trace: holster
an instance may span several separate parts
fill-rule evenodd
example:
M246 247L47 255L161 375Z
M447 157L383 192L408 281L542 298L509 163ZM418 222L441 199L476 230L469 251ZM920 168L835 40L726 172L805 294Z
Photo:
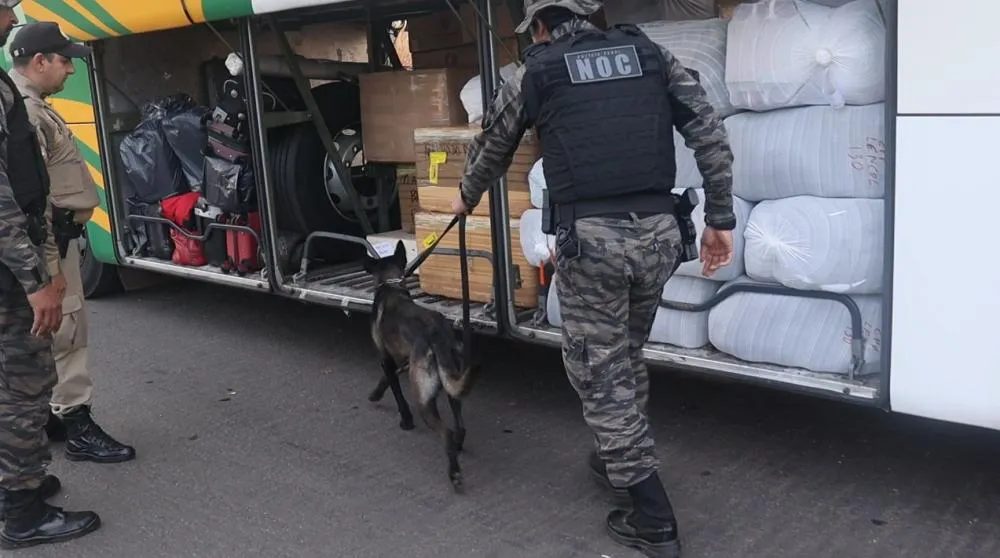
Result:
M53 233L61 259L65 258L68 251L69 242L73 239L78 238L83 234L84 226L75 222L75 216L73 211L66 210L61 208L53 207L52 211Z
M682 194L670 193L674 200L674 211L681 235L682 243L682 248L680 256L680 263L698 259L699 255L697 243L697 232L691 215L699 202L698 196L693 188L686 188Z
M542 214L542 222L541 229L543 233L549 235L554 234L556 221L555 209L549 201L548 189L544 189L542 192L543 201Z

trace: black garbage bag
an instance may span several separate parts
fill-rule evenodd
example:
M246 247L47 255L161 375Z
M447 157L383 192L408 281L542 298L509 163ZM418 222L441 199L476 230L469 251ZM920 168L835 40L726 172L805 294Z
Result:
M204 196L208 204L215 206L227 213L244 213L254 211L257 205L256 186L253 174L253 170L246 158L234 163L222 158L211 155L204 156L205 166Z
M163 128L163 120L171 115L181 113L194 107L194 102L187 94L175 94L157 99L144 105L142 109L143 119L137 127L123 139L119 149L124 169L133 187L134 196L137 200L147 203L156 203L168 196L189 192L189 185L185 178L181 160L170 146Z
M204 191L204 178L205 158L203 151L207 141L207 132L203 123L203 118L210 110L205 106L195 106L184 110L172 112L168 111L162 120L162 128L170 148L180 161L187 184L190 191L200 193Z
M144 120L123 139L119 149L123 167L131 183L135 199L145 203L156 203L166 197L187 192L187 184L184 178L180 161L168 144L159 120Z

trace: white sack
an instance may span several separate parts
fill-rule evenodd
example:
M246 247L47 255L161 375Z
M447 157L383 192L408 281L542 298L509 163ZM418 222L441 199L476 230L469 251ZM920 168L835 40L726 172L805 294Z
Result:
M526 260L533 266L537 267L555 255L555 235L547 235L542 232L542 211L538 209L528 209L520 216L519 230L521 249Z
M657 311L649 338L650 342L663 343L691 349L701 348L709 343L708 328L709 311L695 313L669 309L660 307ZM675 275L666 284L662 293L662 299L667 301L694 304L700 304L710 299L722 287L722 282Z
M698 72L700 83L705 90L710 103L723 118L736 112L729 100L729 92L725 84L727 21L716 18L710 19L687 21L655 21L637 26L656 43L670 52L686 67Z
M861 105L885 101L884 57L886 33L874 0L856 0L836 9L797 0L762 0L756 3L739 4L728 27L726 67L726 81L733 107L758 111L805 105Z
M827 373L847 374L851 367L851 319L847 309L841 302L779 295L738 292L709 311L709 340L718 350L748 362L773 364ZM862 316L862 327L865 340L865 364L861 374L877 373L881 357L881 297L877 295L857 295L851 297L858 306ZM742 278L733 283L747 282L747 278ZM732 284L727 283L720 291Z
M536 208L543 209L543 191L546 189L546 185L543 168L543 160L541 157L532 167L528 175L530 198L531 204Z
M754 280L780 284L791 288L853 294L874 294L882 291L884 263L884 209L882 200L804 197L761 202L754 207L744 233L746 245L745 256L746 274Z
M847 4L855 0L804 0L807 2L833 8L838 8ZM884 0L877 0L878 5L884 8Z
M734 194L751 201L806 195L846 198L882 198L885 190L884 127L884 103L837 108L816 106L785 109L762 113L743 112L727 118L725 122L734 155L733 174Z
M702 263L697 260L683 263L676 272L677 275L711 279L717 281L727 281L735 279L745 273L744 260L744 231L751 214L752 204L733 195L733 207L736 218L736 227L733 232L734 246L734 252L732 262L727 266L719 269L710 277L705 277L702 273ZM705 228L705 191L700 189L695 191L699 198L699 203L692 214L697 234L696 241L700 251L701 236ZM679 194L683 192L684 188L675 188L674 192Z
M650 341L694 349L708 345L708 327L709 311L694 313L662 308L658 308L656 314L650 336ZM688 277L674 276L666 284L661 295L664 300L683 303L698 304L706 301L712 297L723 283ZM559 303L555 284L556 280L553 276L552 286L549 291L546 306L548 321L553 327L561 327L562 323Z
M478 123L483 117L482 89L481 80L481 75L477 75L468 81L463 87L460 92L460 100L468 115L468 123ZM511 63L499 69L500 78L498 86L513 76L517 67L517 63Z

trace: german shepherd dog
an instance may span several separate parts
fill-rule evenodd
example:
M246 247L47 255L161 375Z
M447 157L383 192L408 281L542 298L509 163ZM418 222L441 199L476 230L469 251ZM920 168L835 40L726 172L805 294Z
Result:
M374 278L376 288L371 319L371 334L375 345L380 354L383 377L367 399L372 402L380 401L389 387L393 392L400 416L400 429L410 430L415 427L411 411L400 386L399 375L408 370L411 389L418 402L418 409L425 423L443 438L448 462L448 475L455 490L461 493L463 486L462 476L458 461L458 453L462 451L466 432L462 414L462 397L468 393L480 368L463 361L463 347L447 319L439 313L416 304L412 299L409 291L402 283L407 260L405 245L399 241L393 254L388 257L376 259L366 255L364 269ZM454 430L448 428L438 412L437 397L444 388L454 419Z

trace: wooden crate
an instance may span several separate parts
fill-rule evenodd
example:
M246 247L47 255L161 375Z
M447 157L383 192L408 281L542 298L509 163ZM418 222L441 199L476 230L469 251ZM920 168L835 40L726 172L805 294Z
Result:
M414 165L402 165L396 167L396 181L400 205L401 229L409 234L415 232L414 215L419 207L419 201L417 188L416 171Z
M457 188L464 173L468 144L482 128L470 126L449 126L445 127L418 127L413 130L418 186L446 186ZM508 192L518 191L529 192L528 175L532 167L541 156L541 144L531 130L524 134L521 142L514 155L506 176Z
M433 254L421 265L420 286L426 293L460 300L462 296L460 260L458 256ZM538 272L526 260L521 250L517 249L519 243L520 219L510 219L513 261L516 276L520 281L514 285L514 303L516 307L529 309L537 307L538 285ZM489 261L478 257L469 257L468 262L470 299L477 302L486 303L493 299L493 269ZM415 214L416 234L419 249L424 250L445 228L453 218L452 214L420 211ZM493 252L490 218L472 215L466 219L467 249ZM438 244L439 248L459 249L458 224Z
M447 213L451 211L451 203L458 193L458 188L443 186L420 186L418 190L418 201L420 211ZM521 191L509 191L507 196L509 215L518 218L527 210L532 208L529 192ZM478 216L491 216L488 191L482 198L479 204L473 210L472 214Z

